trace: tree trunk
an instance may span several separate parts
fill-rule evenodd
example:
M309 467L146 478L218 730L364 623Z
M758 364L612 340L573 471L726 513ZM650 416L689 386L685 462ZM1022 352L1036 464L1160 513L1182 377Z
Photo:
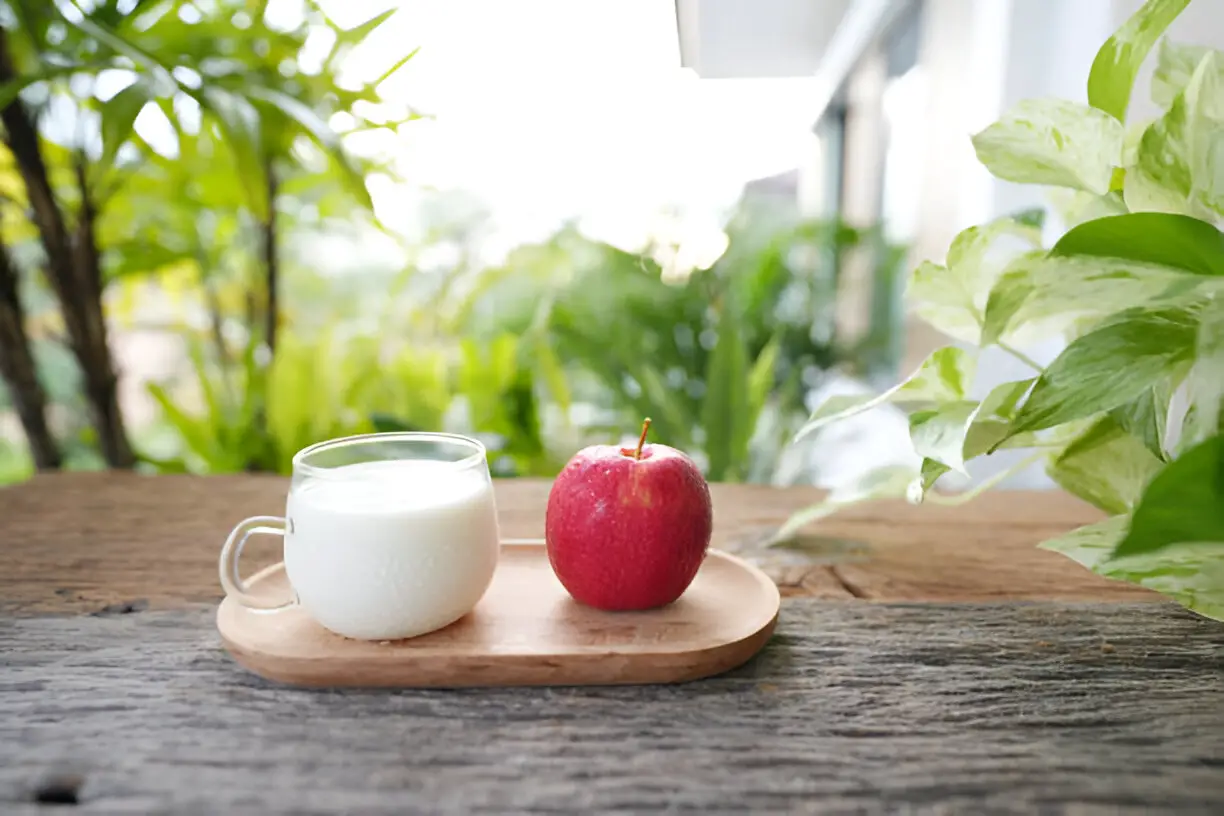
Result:
M277 241L277 218L276 201L278 193L278 182L271 158L265 163L265 173L268 211L267 217L262 227L262 244L266 286L266 296L264 322L264 333L269 352L275 352L279 319L279 257Z
M130 468L135 464L135 457L126 434L118 396L118 381L109 347L102 301L102 282L101 267L94 229L97 215L90 190L87 184L84 158L79 158L75 168L81 202L74 244L74 263L81 294L74 303L86 328L86 340L77 356L84 375L85 388L104 457L111 467Z
M134 465L135 458L125 432L117 394L117 378L109 348L101 298L102 293L101 272L94 231L95 211L85 180L83 164L78 164L77 176L82 202L75 238L69 233L64 216L54 197L34 121L20 99L15 99L0 111L5 131L4 138L15 159L26 188L33 219L47 257L48 277L60 303L72 350L81 369L93 422L105 460L111 467L128 468ZM16 74L9 52L7 34L0 28L0 84L13 80Z
M263 326L263 336L269 352L269 360L274 356L277 342L279 323L279 261L276 200L279 192L279 185L271 156L267 156L264 167L268 210L266 218L260 226L262 256L265 279ZM255 382L247 382L247 389L259 388L263 391L258 395L254 416L254 423L258 432L259 448L248 451L246 472L257 472L276 468L274 454L275 446L269 435L267 424L267 401L273 397L266 390L267 377L261 377ZM259 299L248 299L248 307ZM254 321L251 321L251 331L255 330Z
M40 470L53 470L61 467L61 454L49 429L46 414L47 397L38 377L29 339L25 330L23 309L20 301L17 272L5 247L0 246L0 375L6 383L27 438L30 451L36 468Z

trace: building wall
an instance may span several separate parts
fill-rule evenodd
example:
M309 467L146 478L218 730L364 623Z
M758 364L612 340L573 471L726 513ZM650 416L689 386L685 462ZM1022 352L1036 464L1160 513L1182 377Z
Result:
M702 78L789 77L810 76L816 72L828 42L851 0L676 0L682 58L685 66L694 69Z

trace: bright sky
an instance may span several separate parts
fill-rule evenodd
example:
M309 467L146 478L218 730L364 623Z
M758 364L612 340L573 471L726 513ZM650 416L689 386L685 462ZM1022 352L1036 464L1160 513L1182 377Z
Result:
M811 79L702 80L680 66L673 0L400 0L397 11L343 67L355 75L375 78L406 52L419 46L421 52L379 89L390 104L410 104L434 119L411 123L400 137L353 143L352 148L390 154L413 185L471 190L491 205L497 223L510 243L543 237L564 218L579 215L620 243L632 243L651 228L659 209L674 204L704 225L735 200L745 181L794 169L808 145L811 114L806 105ZM394 228L411 212L414 192L374 180L373 190L382 219ZM342 26L357 25L390 6L387 0L321 0L322 7ZM300 0L272 0L268 13L291 19Z

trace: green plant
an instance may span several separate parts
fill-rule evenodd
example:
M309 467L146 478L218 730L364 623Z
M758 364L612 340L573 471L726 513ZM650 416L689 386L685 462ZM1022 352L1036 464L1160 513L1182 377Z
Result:
M876 233L823 222L798 222L742 205L727 224L728 249L711 268L669 277L654 256L661 248L630 252L590 238L568 225L544 243L517 248L502 267L482 271L455 308L454 324L462 331L541 331L534 357L549 381L571 379L576 401L609 408L585 429L602 437L632 427L643 416L652 416L658 438L700 455L708 478L715 481L766 480L786 437L795 431L803 417L802 383L839 361L869 360L887 367L896 324L877 326L870 355L838 341L834 321L839 261L844 252L856 248L881 250L880 275L891 280L895 258ZM882 308L885 324L891 313Z
M283 317L284 239L297 220L289 204L309 204L319 217L344 205L353 215L370 210L363 176L371 166L350 156L329 121L340 112L357 128L396 127L394 115L373 123L360 114L380 102L375 87L412 54L390 66L384 76L354 89L336 81L337 61L391 14L389 10L354 28L342 30L309 2L302 23L288 31L269 24L260 0L95 0L6 0L0 3L0 108L6 148L2 174L20 177L18 185L3 179L4 243L0 248L0 331L14 340L0 349L0 370L20 407L26 431L45 466L57 464L45 417L47 401L32 370L31 339L22 334L23 314L13 296L22 268L6 261L24 248L13 242L39 243L46 276L56 296L101 449L109 465L128 468L136 460L118 401L103 300L108 291L135 277L192 270L204 296L221 359L237 356L224 347L225 309L220 289L236 283L242 288L241 318L274 353ZM307 67L302 57L309 33L330 28L333 44L319 66ZM135 128L141 114L162 120L172 134L152 145ZM262 422L267 410L258 406L255 421Z
M794 517L779 537L851 500L905 494L913 501L964 502L996 482L993 478L958 496L933 490L942 476L1005 447L1033 451L1017 468L1041 461L1058 485L1109 514L1108 520L1041 544L1107 576L1148 586L1205 615L1224 620L1224 364L1224 234L1217 228L1224 213L1224 53L1160 42L1152 98L1165 108L1160 119L1125 129L1124 119L1138 66L1188 0L1149 0L1100 50L1088 81L1089 106L1058 100L1026 101L972 139L980 160L995 176L1012 181L1069 188L1069 229L1048 251L1041 246L1041 219L1028 212L965 230L953 242L944 264L924 263L910 276L908 297L915 312L963 345L940 349L899 386L872 399L835 397L816 410L803 432L888 401L909 409L911 438L922 468L873 474L868 483ZM995 344L1032 367L1032 377L998 386L980 401L968 397L978 350ZM1019 351L1027 339L1062 332L1069 342L1049 366L1041 366Z
M491 470L499 476L553 475L561 465L543 443L536 386L519 338L503 334L481 348L473 341L433 348L382 334L351 336L336 328L311 333L309 339L291 330L284 331L277 354L267 369L257 362L258 338L252 334L236 365L221 366L204 335L189 339L190 377L181 383L149 386L173 434L151 444L157 453L142 458L159 471L215 473L251 471L291 472L291 458L298 450L324 439L381 431L437 430L444 428L479 436L487 443ZM266 404L268 414L261 422L259 413Z
M560 360L598 385L598 400L611 406L629 428L629 417L653 416L658 437L686 450L703 452L707 477L715 481L744 479L750 443L757 419L774 387L780 343L754 334L747 324L741 300L713 270L696 270L681 284L666 283L659 265L652 260L602 244L594 244L595 263L575 268L572 282L555 293L548 316L548 330Z

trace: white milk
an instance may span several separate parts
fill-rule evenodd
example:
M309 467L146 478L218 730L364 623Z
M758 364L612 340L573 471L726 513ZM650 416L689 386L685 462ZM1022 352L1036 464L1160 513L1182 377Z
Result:
M294 487L288 498L284 560L288 577L307 612L323 626L339 634L358 639L394 639L416 636L445 626L472 610L491 582L500 546L493 490L484 468L457 469L449 463L430 461L389 461L357 464L332 469L323 477L309 478Z

